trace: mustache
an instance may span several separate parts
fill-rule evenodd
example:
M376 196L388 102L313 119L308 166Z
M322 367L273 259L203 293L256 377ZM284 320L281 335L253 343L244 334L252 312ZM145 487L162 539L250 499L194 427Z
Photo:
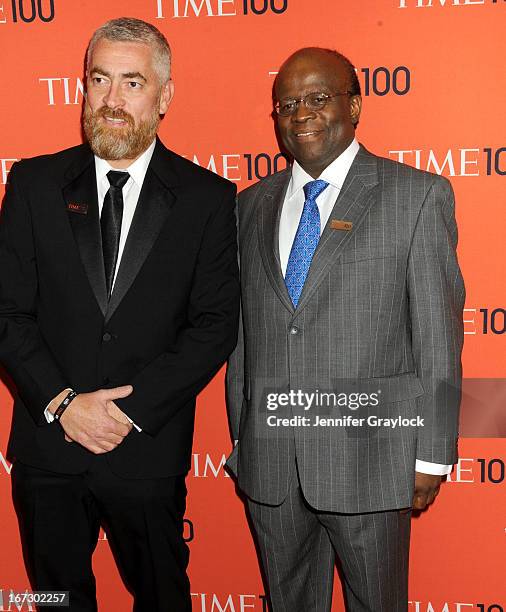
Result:
M124 120L131 126L135 125L134 117L125 111L121 109L111 109L107 106L103 106L93 113L95 118L99 118L120 119Z

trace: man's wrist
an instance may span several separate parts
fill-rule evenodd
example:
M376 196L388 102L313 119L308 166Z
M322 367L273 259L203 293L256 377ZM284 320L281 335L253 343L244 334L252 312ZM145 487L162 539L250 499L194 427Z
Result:
M56 409L53 415L54 419L59 421L63 414L70 404L78 395L75 391L71 389L67 394L63 400Z
M45 410L54 416L54 413L58 407L63 401L67 395L72 390L70 387L63 390L55 397L51 401L47 406Z

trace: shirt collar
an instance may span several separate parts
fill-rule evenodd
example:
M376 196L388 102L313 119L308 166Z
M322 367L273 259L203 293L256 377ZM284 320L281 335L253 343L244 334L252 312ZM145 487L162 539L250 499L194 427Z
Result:
M359 149L359 144L354 138L350 145L328 166L324 170L318 178L324 180L340 190ZM287 194L289 200L300 190L302 190L305 184L315 179L302 168L295 159L292 168L291 179Z
M136 160L127 168L121 170L121 171L128 172L135 183L140 187L142 186L144 179L156 145L156 140L154 140L148 148L142 153L140 157ZM107 161L94 155L95 162L96 176L99 183L104 179L110 170L117 170L110 165Z

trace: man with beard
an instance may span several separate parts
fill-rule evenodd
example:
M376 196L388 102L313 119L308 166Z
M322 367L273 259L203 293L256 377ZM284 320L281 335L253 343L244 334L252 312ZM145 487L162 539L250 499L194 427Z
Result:
M456 256L457 233L452 186L443 178L373 155L357 142L355 134L361 111L360 86L353 65L342 55L329 49L307 48L294 53L281 67L274 86L274 114L282 143L294 158L292 167L267 178L240 194L239 205L243 329L228 370L230 419L233 436L238 442L228 462L245 493L266 576L273 612L323 612L330 611L335 560L340 559L347 610L354 612L405 612L408 605L408 561L411 509L424 509L436 499L442 477L456 460L464 288ZM402 417L409 425L393 429L385 424ZM375 427L381 417L385 426Z
M189 584L186 572L189 551L182 538L185 503L185 475L189 468L196 396L218 370L235 345L238 309L238 281L233 184L167 150L156 137L160 116L167 111L175 89L170 77L170 49L164 36L151 24L125 17L108 22L95 32L88 47L83 124L88 143L59 153L23 161L13 166L0 222L0 358L16 385L14 414L8 452L12 460L13 497L20 524L24 555L33 590L69 591L72 611L97 610L91 558L103 523L123 577L134 598L134 611L191 611Z

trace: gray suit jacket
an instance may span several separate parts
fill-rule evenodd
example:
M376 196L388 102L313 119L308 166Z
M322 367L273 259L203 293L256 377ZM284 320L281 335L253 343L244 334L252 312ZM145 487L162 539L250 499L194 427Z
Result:
M296 310L291 303L281 271L278 250L280 213L291 170L279 171L239 194L239 229L242 299L242 326L238 345L230 360L227 375L229 416L233 438L239 441L228 461L241 489L252 499L269 504L281 504L297 469L305 498L316 510L352 513L376 511L411 506L416 459L445 464L456 462L463 334L462 315L465 291L456 256L457 233L452 187L446 179L369 153L362 146L352 165L318 245ZM334 393L334 407L267 407L268 394L291 390ZM338 424L313 425L317 416L329 419L364 418L362 425L346 427ZM376 426L377 418L400 418L409 419L409 426ZM275 425L272 417L305 417L311 425L294 420ZM352 229L333 229L332 219L352 223ZM348 399L358 399L358 393L368 394L358 409Z

